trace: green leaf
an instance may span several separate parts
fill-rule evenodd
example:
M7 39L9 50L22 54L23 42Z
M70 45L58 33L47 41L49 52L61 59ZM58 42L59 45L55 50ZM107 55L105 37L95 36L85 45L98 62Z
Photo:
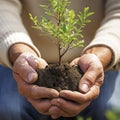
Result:
M73 19L75 18L75 12L72 10L70 10L69 13L70 18Z
M67 28L66 24L64 24L63 27L63 32L66 32Z

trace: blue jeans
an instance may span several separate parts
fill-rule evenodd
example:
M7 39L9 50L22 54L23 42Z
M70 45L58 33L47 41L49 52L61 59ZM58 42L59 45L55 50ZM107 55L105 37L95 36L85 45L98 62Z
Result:
M12 73L12 71L8 68L0 66L0 120L47 120L47 117L49 116L46 116L39 114L25 98L19 94L17 87L17 84L13 78ZM120 86L120 75L120 71L110 71L106 73L105 74L105 80L103 85L101 88L101 92L99 97L90 104L92 105L89 106L82 112L79 114L85 117L92 116L93 119L91 120L105 120L104 116L104 112L105 112L107 106L106 105L114 106L117 100L118 101L120 102L120 95L118 91ZM119 83L119 85L117 84L116 83L116 82Z

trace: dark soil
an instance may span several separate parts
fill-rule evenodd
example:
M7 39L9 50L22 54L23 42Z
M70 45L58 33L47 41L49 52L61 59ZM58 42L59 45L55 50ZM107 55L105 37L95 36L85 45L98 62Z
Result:
M58 64L52 64L48 66L44 69L37 69L38 77L38 79L36 83L34 83L40 86L48 87L49 88L53 88L59 91L61 90L65 90L78 91L78 85L81 78L83 74L83 73L80 68L81 67L75 66L69 66L69 64L63 64L59 66Z
M79 66L69 66L69 64L63 64L59 66L58 64L52 64L48 66L44 69L37 69L38 77L38 78L37 82L34 83L40 86L48 87L49 88L53 88L59 91L64 90L78 91L78 85L81 78L83 74L83 73L80 68ZM67 118L62 117L55 120L78 120L76 119L78 118L74 117ZM46 118L48 119L44 119L47 120L54 120L51 118Z

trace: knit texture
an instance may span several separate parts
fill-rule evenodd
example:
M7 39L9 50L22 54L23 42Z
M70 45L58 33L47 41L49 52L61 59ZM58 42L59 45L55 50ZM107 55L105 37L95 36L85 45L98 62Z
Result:
M7 66L11 68L12 67L8 57L8 51L11 46L12 45L16 43L22 43L26 44L30 46L35 50L38 55L40 55L40 54L37 48L33 45L32 41L23 25L20 14L21 14L21 5L19 1L17 0L10 0L12 1L6 0L1 0L0 3L0 52L1 56L0 57L0 61L2 64Z

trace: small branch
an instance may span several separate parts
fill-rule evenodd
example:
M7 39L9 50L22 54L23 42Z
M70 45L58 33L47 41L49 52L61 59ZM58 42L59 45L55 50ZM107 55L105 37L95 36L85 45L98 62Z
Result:
M71 43L72 45L73 39L70 43L69 45L68 43L68 45L64 52L61 54L61 59L63 57L70 48Z

